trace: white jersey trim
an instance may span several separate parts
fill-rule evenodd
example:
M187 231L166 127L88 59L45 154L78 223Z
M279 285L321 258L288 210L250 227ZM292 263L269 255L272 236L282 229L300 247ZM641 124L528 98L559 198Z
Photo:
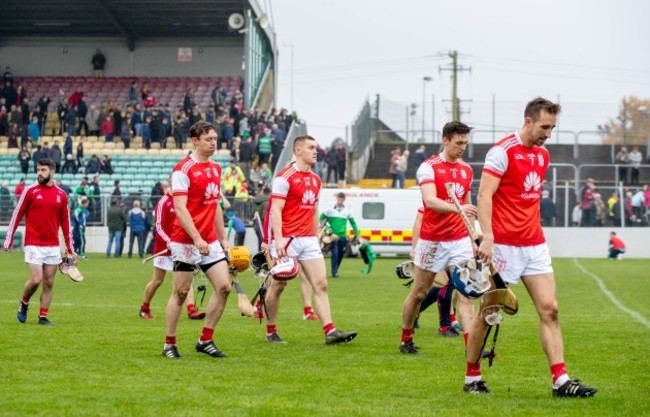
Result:
M287 197L289 190L289 183L285 176L279 176L274 178L272 185L272 195L280 197Z

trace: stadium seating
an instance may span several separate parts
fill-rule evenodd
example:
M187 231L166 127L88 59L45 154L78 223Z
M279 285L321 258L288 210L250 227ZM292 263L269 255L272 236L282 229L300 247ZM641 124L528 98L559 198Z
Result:
M69 76L71 77L15 77L14 83L25 87L33 101L31 105L35 105L39 98L44 95L52 99L48 110L55 112L61 92L67 97L79 87L87 99L87 104L96 103L103 104L110 99L117 103L127 103L131 81L135 80L138 90L146 84L159 103L169 103L172 109L182 103L185 91L190 87L195 87L195 102L204 108L211 102L210 94L215 85L219 83L227 89L229 97L242 85L242 77L108 77L102 78Z
M189 87L194 87L194 98L196 103L202 111L206 111L208 106L212 101L210 96L213 88L219 83L226 88L228 94L227 99L231 98L240 87L243 81L241 77L107 77L103 78L87 77L16 77L13 82L17 85L23 85L27 91L31 100L30 107L34 108L41 96L49 96L51 101L48 107L48 117L44 132L48 134L59 131L59 121L56 109L61 98L67 99L78 87L84 94L88 105L95 104L101 109L110 100L117 104L128 105L128 93L132 80L136 81L138 97L140 99L140 88L146 84L151 92L157 99L158 104L169 104L172 111L176 110L177 106L182 105L185 92ZM88 143L103 142L102 138L88 137ZM61 137L46 136L47 141L62 140Z
M110 194L113 180L120 180L123 189L150 191L155 182L166 180L169 176L173 168L187 153L182 150L172 150L167 154L161 155L152 150L139 149L139 154L125 155L112 154L111 158L114 174L100 174L102 182L102 194ZM25 177L28 185L36 181L36 174L32 171L34 166L30 165L30 172L26 175L22 174L16 156L0 153L0 183L6 181L12 191L21 178ZM57 174L57 178L74 189L85 175L84 173L70 174ZM222 154L216 154L211 158L224 167L228 166L230 157Z

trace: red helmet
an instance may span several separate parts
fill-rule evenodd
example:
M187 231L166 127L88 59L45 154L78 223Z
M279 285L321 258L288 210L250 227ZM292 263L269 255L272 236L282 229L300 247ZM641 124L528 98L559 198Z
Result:
M287 256L277 260L274 265L269 272L273 277L275 279L279 281L288 281L295 278L298 274L300 269L300 265L296 257L291 257Z

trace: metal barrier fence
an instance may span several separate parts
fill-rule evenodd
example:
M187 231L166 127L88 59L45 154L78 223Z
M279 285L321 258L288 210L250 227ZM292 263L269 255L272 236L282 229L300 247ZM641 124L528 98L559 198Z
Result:
M365 172L370 160L373 156L373 152L375 140L375 135L371 133L372 129L372 111L370 103L366 100L360 111L358 116L352 126L351 130L353 139L351 149L352 154L350 160L349 178L353 181L357 181L365 176Z
M88 226L107 226L107 212L113 197L105 194L100 197L91 197L88 209L89 213ZM233 197L226 197L230 206L227 210L232 211L245 222L250 222L254 216L255 208L252 196L246 201L237 200ZM152 196L148 194L141 194L130 194L119 198L120 203L124 204L124 210L127 211L133 207L133 201L137 200L141 202L143 209L147 212L152 213L156 202L163 196ZM0 206L0 226L7 226L11 219L15 204L14 200L8 200L7 205ZM78 198L71 194L69 197L70 215L78 206Z
M552 226L569 227L573 225L572 217L574 209L580 200L582 188L588 178L596 178L596 191L600 193L606 206L608 199L614 195L621 201L625 201L626 193L635 194L644 183L650 185L650 164L639 166L639 184L629 184L631 167L612 164L582 164L578 165L559 163L551 163L543 189L548 191L557 212ZM624 204L619 204L616 216L606 219L603 226L624 226L647 226L650 215L650 207L643 206L640 210L636 209L631 214ZM107 209L110 205L111 197L106 194L99 197L90 197L89 213L89 226L105 226ZM244 201L228 197L230 208L236 215L246 222L251 220L255 211L253 196ZM119 198L128 210L132 207L134 200L139 200L145 209L152 212L156 202L163 196L154 196L142 193L132 193ZM0 225L4 226L8 225L16 202L13 196L0 195ZM475 175L473 190L474 198L477 194L483 163L471 162ZM278 166L285 166L290 154L292 138L288 140ZM71 213L78 204L76 196L70 196ZM298 129L293 135L302 134L302 129ZM622 177L624 172L627 175L624 182ZM621 171L625 167L628 171Z

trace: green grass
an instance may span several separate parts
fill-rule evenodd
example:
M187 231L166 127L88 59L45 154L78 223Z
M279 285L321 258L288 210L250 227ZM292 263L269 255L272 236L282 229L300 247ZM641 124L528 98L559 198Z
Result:
M194 416L207 415L268 416L499 415L550 415L573 416L650 415L650 406L644 397L650 393L650 331L611 304L592 278L578 271L570 258L555 260L561 318L569 374L599 388L596 398L584 400L564 400L551 398L550 373L539 342L537 317L522 285L515 287L521 303L519 315L505 318L497 348L498 356L492 368L484 367L484 375L494 393L489 396L470 396L461 392L465 367L462 338L446 339L437 336L437 309L424 313L416 338L422 354L415 358L398 354L402 303L408 292L394 274L395 259L379 259L370 277L360 276L361 260L345 259L339 280L330 280L330 295L335 323L343 329L360 331L353 344L326 347L319 323L303 321L297 282L291 283L283 297L278 330L289 344L277 346L265 343L264 326L250 318L240 317L233 295L214 337L219 347L230 357L219 361L193 352L202 323L182 319L177 340L184 360L174 361L161 357L164 329L164 305L170 293L170 275L153 302L153 321L142 321L137 315L143 290L151 275L151 265L144 266L137 260L107 260L97 254L80 265L87 280L77 284L57 274L50 317L57 325L49 328L36 325L38 294L33 299L27 324L19 324L14 315L27 273L20 253L1 254L3 267L0 278L0 415L31 415ZM607 261L581 259L580 263L598 276L625 306L650 319L649 291L647 281L648 260ZM239 279L250 296L257 283L249 272Z

